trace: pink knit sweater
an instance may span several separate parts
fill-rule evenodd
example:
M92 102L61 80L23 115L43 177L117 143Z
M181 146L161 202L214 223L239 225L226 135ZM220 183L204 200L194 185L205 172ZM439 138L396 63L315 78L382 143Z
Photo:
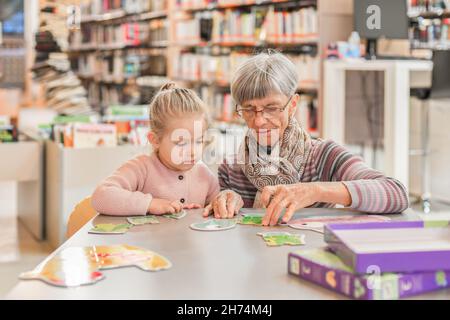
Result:
M178 200L185 204L196 203L205 207L220 191L218 180L204 163L197 163L192 169L186 172L177 172L169 169L163 165L154 153L150 156L143 155L130 160L120 167L117 171L107 178L97 187L92 196L92 205L96 211L103 214L127 216L136 215L146 215L149 205L153 198L172 200Z

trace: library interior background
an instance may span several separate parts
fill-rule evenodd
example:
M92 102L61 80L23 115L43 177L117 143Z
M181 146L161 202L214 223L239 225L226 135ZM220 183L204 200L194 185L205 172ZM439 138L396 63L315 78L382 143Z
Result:
M78 203L92 194L98 184L126 161L151 150L147 137L149 130L149 104L162 85L172 80L177 86L193 89L208 107L216 135L211 147L220 160L235 151L246 132L245 123L237 114L230 90L230 82L239 65L253 55L273 49L286 55L294 64L299 75L298 90L299 100L295 116L313 139L333 139L364 159L369 166L398 179L408 187L411 210L425 215L450 212L450 76L450 0L371 1L380 4L381 11L368 16L360 8L368 0L299 0L295 1L205 0L0 0L0 299L16 284L20 273L34 268L65 241L67 223L70 215ZM377 13L390 25L377 28ZM216 176L220 161L208 165Z

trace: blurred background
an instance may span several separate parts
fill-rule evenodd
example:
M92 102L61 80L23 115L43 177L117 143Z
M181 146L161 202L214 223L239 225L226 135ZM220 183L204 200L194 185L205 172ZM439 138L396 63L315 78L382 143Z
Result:
M296 116L314 138L334 139L365 159L369 165L400 180L408 186L413 210L429 214L446 211L450 202L450 129L450 0L301 0L293 1L215 0L46 0L0 0L0 298L14 285L20 272L32 269L65 240L67 219L77 203L90 195L98 183L122 163L138 154L151 152L145 137L148 131L148 104L161 85L170 80L196 90L209 107L214 120L213 127L219 133L212 148L219 159L235 150L246 128L235 114L229 86L230 79L239 64L253 54L272 47L287 55L294 63L300 76L297 90L301 97ZM213 170L217 170L217 163L209 163Z

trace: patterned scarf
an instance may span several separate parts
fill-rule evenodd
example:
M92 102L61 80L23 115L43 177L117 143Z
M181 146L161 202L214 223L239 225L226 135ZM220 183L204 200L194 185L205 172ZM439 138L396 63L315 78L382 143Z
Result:
M294 117L291 117L282 138L273 146L268 150L264 147L258 145L255 135L249 129L246 135L243 142L240 147L239 156L239 163L245 175L249 180L258 190L254 203L254 208L261 208L260 196L264 187L285 184L292 184L299 183L303 174L311 146L311 140L310 136L300 125Z

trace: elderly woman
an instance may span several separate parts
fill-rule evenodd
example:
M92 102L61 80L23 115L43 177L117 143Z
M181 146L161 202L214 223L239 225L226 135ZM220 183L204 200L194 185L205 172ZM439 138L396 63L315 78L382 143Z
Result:
M330 140L313 140L297 121L294 116L299 99L296 91L299 80L295 65L286 57L279 53L262 53L247 60L237 71L231 85L231 94L236 104L236 111L245 121L249 129L240 148L239 154L230 159L225 159L219 168L220 193L204 211L204 217L212 213L217 218L231 218L243 207L266 208L263 225L275 225L284 211L282 222L288 222L296 210L307 207L332 207L337 204L371 213L391 213L404 211L409 205L407 190L400 182L368 167L361 158L351 154L345 148Z

